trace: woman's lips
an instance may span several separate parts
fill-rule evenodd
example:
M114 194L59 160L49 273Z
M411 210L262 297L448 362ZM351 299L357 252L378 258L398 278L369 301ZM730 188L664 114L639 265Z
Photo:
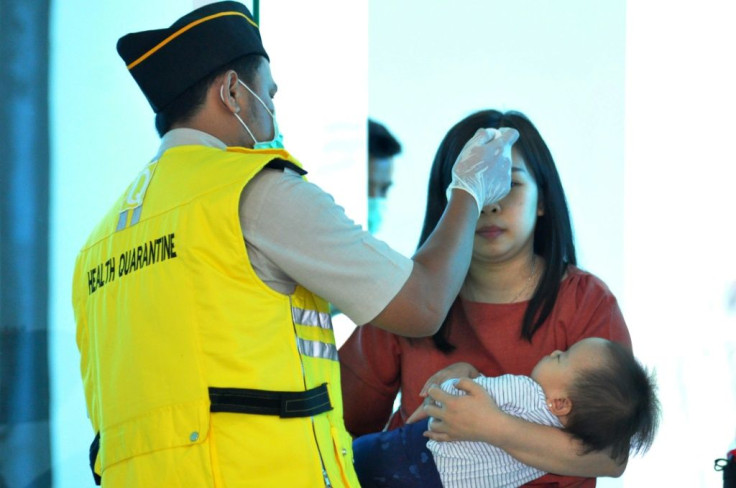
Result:
M487 239L492 239L497 237L503 233L505 230L497 226L486 226L488 227L483 227L477 230L476 234Z

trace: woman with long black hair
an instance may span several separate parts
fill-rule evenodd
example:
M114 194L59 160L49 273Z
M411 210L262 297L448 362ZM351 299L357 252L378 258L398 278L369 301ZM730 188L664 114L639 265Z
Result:
M548 147L531 121L521 113L484 110L466 117L450 129L438 149L430 174L426 214L419 246L431 235L447 203L446 190L452 178L451 168L465 142L480 128L515 128L521 135L512 148L512 183L510 193L497 203L484 207L477 223L471 265L462 289L439 331L431 338L413 339L400 337L369 325L357 328L340 350L345 419L348 430L355 436L403 426L411 414L421 407L432 384L439 384L447 377L497 376L505 374L529 375L540 358L556 350L564 350L585 337L602 337L631 348L630 336L616 300L602 280L577 267L571 222L562 184ZM619 476L625 468L602 451L581 455L577 442L558 429L531 424L501 413L483 389L461 381L468 389L469 395L445 404L442 412L430 406L427 413L440 418L427 435L438 440L481 440L500 446L523 462L551 474L534 481L528 486L595 486L595 476ZM401 407L392 414L394 399L401 392Z

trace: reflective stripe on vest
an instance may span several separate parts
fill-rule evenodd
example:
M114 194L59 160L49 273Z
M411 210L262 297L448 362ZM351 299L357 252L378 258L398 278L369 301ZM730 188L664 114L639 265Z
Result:
M159 160L155 159L147 164L139 174L133 184L131 185L125 198L123 209L120 212L116 229L116 233L139 222L141 213L141 206L149 185L152 180L158 161ZM130 221L127 220L130 214Z
M312 357L338 361L338 355L336 345L317 341L306 340L301 338L297 338L297 342L299 350L302 355Z
M296 307L292 307L292 313L293 319L296 324L314 327L319 327L323 329L332 329L331 319L329 313L324 313L313 310L304 309Z
M301 355L312 357L338 361L337 347L334 343L305 339L301 337L297 337L297 344ZM292 316L295 324L306 327L314 327L325 330L332 330L331 319L329 313L320 312L316 310L305 309L297 307L292 307Z

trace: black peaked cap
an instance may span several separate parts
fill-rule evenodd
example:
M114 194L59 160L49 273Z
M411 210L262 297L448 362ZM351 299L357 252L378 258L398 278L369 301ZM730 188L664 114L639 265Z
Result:
M118 40L117 50L126 65L156 114L194 84L227 64L245 55L256 54L269 59L261 40L259 29L247 8L237 1L222 1L201 7L182 17L168 28L127 34Z

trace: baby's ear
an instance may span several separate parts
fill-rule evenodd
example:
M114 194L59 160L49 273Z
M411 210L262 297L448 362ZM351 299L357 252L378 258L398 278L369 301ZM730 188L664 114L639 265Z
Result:
M566 397L562 397L560 398L548 399L548 406L550 410L553 414L557 416L561 416L568 415L570 412L572 407L572 403L570 399Z

